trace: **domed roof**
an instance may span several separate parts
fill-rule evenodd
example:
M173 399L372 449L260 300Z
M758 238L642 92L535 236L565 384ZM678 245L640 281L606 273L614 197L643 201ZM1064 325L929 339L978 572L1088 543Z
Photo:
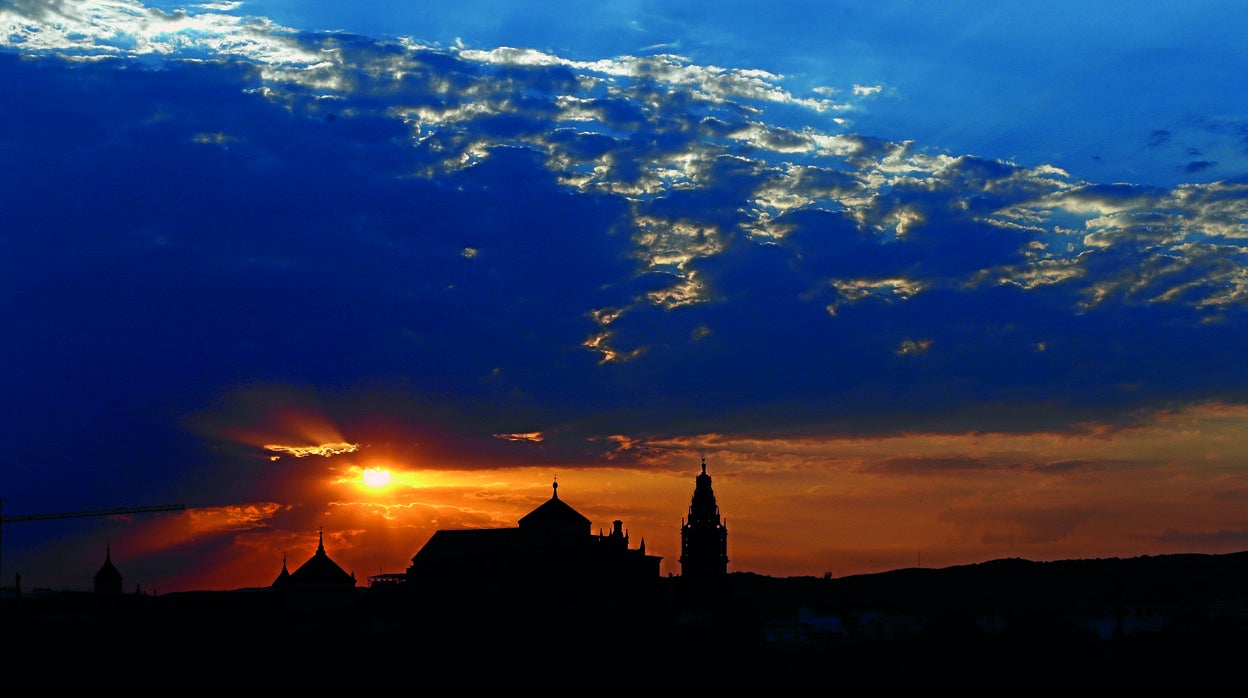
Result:
M106 558L103 564L94 577L94 583L95 591L101 593L120 593L122 585L122 575L114 565L111 560L111 547L106 547Z

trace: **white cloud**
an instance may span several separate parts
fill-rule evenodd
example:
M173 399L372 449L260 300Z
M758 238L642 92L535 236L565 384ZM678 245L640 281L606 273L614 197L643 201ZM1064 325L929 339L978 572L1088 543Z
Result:
M1022 261L985 259L982 268L966 271L961 284L1000 283L1031 290L1062 284L1083 284L1090 303L1116 298L1208 308L1244 303L1245 254L1237 241L1248 240L1248 184L1222 183L1185 185L1170 191L1135 186L1071 183L1066 171L1046 165L1028 168L924 150L911 141L894 142L811 127L778 125L766 110L769 105L794 105L817 113L847 108L830 100L836 90L819 87L812 98L798 97L783 87L784 77L768 71L695 65L673 54L579 62L534 49L503 47L485 51L458 47L437 52L460 59L462 72L431 70L422 55L436 50L405 40L396 52L349 46L330 35L313 44L269 20L236 16L240 2L210 2L167 14L131 0L11 0L0 9L0 45L23 52L54 52L79 58L111 56L230 57L254 61L266 85L258 92L278 99L284 84L299 84L332 94L390 90L403 83L416 94L408 106L399 102L386 113L409 123L413 147L425 148L428 176L474 166L500 146L529 147L542 154L549 169L566 185L630 198L635 252L643 269L669 269L674 283L648 299L670 307L704 298L707 286L687 273L689 259L719 254L724 247L722 225L655 214L649 203L671 193L721 186L716 174L729 167L739 179L734 226L754 237L780 240L794 231L786 216L812 207L845 214L863 230L888 234L892 242L903 242L915 231L958 215L1018 236ZM843 301L872 296L908 298L933 280L913 280L904 284L838 285ZM478 127L501 115L516 116L522 126L501 137ZM880 95L882 86L857 84L847 91L859 100ZM575 124L580 140L558 138L550 124ZM515 67L500 81L489 66ZM550 82L551 68L566 69L566 78ZM594 148L577 149L584 139L594 139ZM1110 253L1124 247L1133 253L1111 258Z
M152 9L132 0L83 0L79 2L56 2L50 5L39 2L18 2L0 10L0 45L31 52L56 52L80 58L111 56L168 56L184 52L202 52L243 57L271 65L312 66L325 60L318 52L304 48L287 35L292 31L265 19L245 19L227 13L238 4L200 5L189 10L167 13Z

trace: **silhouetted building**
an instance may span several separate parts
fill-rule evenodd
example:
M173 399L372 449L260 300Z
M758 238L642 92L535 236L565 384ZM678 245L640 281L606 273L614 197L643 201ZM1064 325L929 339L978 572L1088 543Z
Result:
M552 485L552 497L519 520L517 528L438 530L414 556L406 572L407 587L416 593L458 596L470 594L492 600L500 597L573 601L593 595L627 594L649 592L658 582L661 557L646 554L644 538L637 549L629 548L629 536L618 519L609 533L593 535L590 520L557 497L557 482Z
M111 561L111 547L106 547L106 559L101 567L94 577L94 591L99 594L105 594L114 595L122 593L122 584L123 578L121 574Z
M271 588L283 590L304 591L325 591L350 590L356 588L356 580L354 574L345 571L326 554L323 539L323 532L320 532L318 546L314 555L293 572L288 571L284 555L282 569Z
M687 520L682 521L680 561L683 579L694 581L721 579L726 576L728 563L727 546L727 527L720 517L720 512L712 486L712 478L707 474L705 458L702 458L701 473L697 476Z

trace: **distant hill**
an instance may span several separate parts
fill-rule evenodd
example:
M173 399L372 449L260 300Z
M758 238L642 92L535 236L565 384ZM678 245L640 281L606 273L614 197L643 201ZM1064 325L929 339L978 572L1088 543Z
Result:
M821 577L768 577L742 571L731 575L735 595L781 611L799 606L830 610L851 610L857 608L921 611L956 608L972 610L1044 609L1115 605L1199 604L1248 597L1248 551L1228 554L1179 554L1125 558L1076 559L1045 562L1008 558L948 568L908 568L880 573L835 578Z

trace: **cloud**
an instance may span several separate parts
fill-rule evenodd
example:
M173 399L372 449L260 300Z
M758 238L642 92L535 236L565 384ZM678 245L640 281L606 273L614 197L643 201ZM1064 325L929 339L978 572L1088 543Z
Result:
M301 458L313 455L328 457L345 453L351 453L358 450L359 444L341 442L337 443L320 444L303 446L292 446L277 444L264 444L265 450L292 455L297 458Z
M265 19L240 17L229 14L238 4L200 5L168 14L131 0L85 0L71 3L55 0L51 2L17 0L0 9L0 26L6 31L3 44L29 51L53 52L76 60L93 60L116 56L237 56L258 60L269 66L310 66L321 62L316 53L302 48L287 34L292 32Z
M1191 398L1239 365L1225 348L1241 342L1246 293L1244 187L1232 181L1167 188L1080 182L1060 168L938 152L849 130L826 114L852 111L881 88L862 84L796 94L776 72L694 64L674 54L582 61L524 48L468 49L336 34L301 34L217 4L168 14L126 2L6 6L7 51L32 55L142 59L143 71L118 71L107 61L76 68L5 62L7 74L58 91L6 125L39 139L9 145L22 162L45 160L83 205L39 216L13 206L16 225L82 232L109 220L106 236L76 235L78 255L58 257L66 271L89 269L157 335L139 355L119 340L102 340L95 351L124 367L178 374L200 345L217 349L173 402L183 405L262 375L268 380L351 386L344 395L403 376L412 396L451 395L454 429L503 447L496 435L542 433L549 450L580 453L586 439L607 433L670 434L711 415L764 430L798 419L834 427L842 419L904 419L916 404L970 421L993 418L976 405L1014 402L1131 410L1142 401ZM38 147L69 135L98 156L87 163L52 160ZM86 323L120 319L120 313L88 297L66 319ZM1199 379L1155 369L1199 355ZM58 107L65 99L98 106L87 119ZM52 260L51 245L25 240L23 252ZM33 274L20 277L32 294L55 284ZM470 425L481 401L493 405L489 424ZM130 173L127 186L105 191L119 168ZM174 282L178 303L153 292Z
M1186 546L1201 545L1212 543L1227 544L1242 547L1248 542L1248 530L1222 530L1210 533L1204 532L1187 532L1176 529L1169 529L1157 539L1162 542Z
M539 432L532 432L521 434L494 434L495 438L511 441L534 443L541 443L544 439L543 435Z

